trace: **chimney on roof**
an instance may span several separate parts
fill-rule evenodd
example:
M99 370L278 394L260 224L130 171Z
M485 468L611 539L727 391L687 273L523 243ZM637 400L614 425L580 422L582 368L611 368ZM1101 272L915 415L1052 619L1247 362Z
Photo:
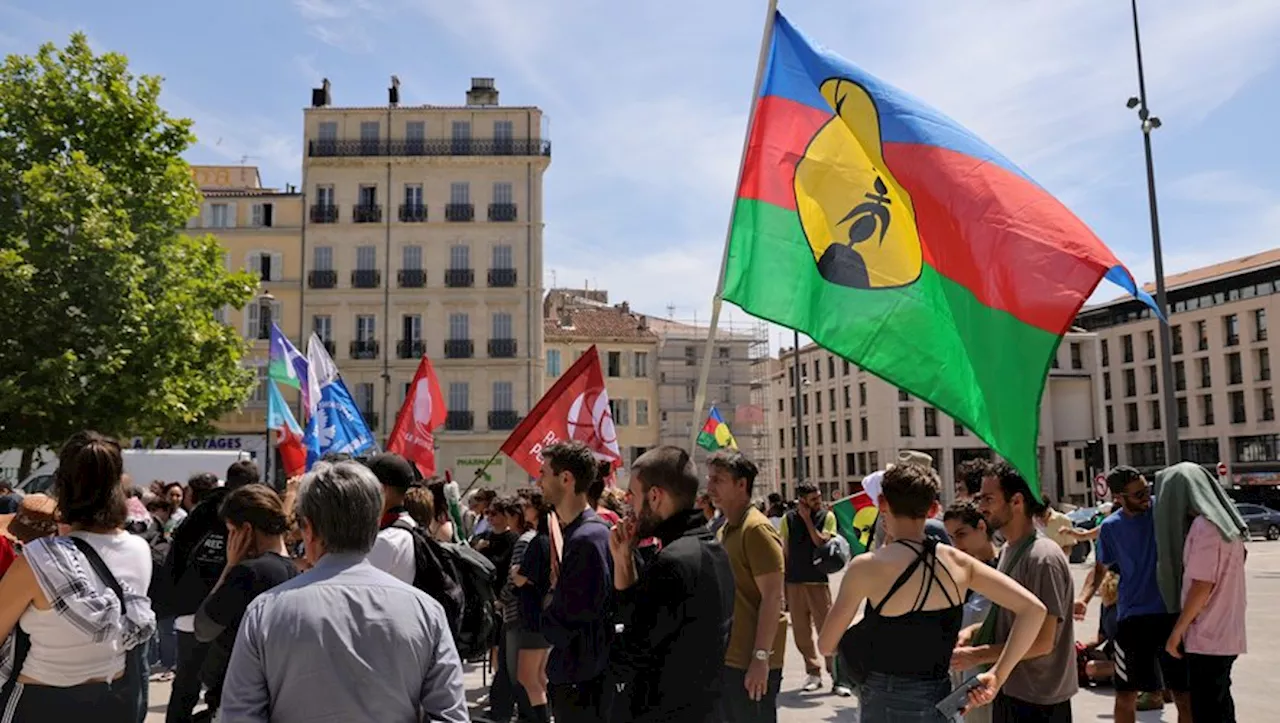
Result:
M499 93L495 86L494 78L474 77L471 80L471 86L466 95L466 105L471 106L499 106Z
M573 328L572 316L568 310L560 310L558 314L558 326L565 329Z
M331 105L331 85L329 79L323 79L321 87L312 89L312 107L317 108L326 107Z
M629 303L624 301L619 304L618 308L625 314L629 314L630 310Z
M639 315L639 321L638 328L642 330L647 330L649 327L649 321L647 315Z
M393 108L398 107L400 98L400 81L396 75L391 75L391 85L388 89L389 106Z

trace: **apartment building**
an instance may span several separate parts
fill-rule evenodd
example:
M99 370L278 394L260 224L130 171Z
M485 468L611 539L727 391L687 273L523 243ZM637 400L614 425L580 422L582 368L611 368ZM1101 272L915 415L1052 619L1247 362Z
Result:
M813 343L799 350L799 387L797 391L797 355L795 349L782 349L779 368L770 378L770 445L778 491L788 498L794 494L800 460L797 446L803 445L804 480L816 485L829 500L859 489L862 478L892 462L903 449L929 453L943 481L944 501L954 500L955 468L967 458L994 458L992 450L961 425L933 407ZM1098 436L1101 424L1098 404L1097 339L1088 333L1067 333L1053 363L1041 405L1039 462L1042 488L1052 500L1085 503L1090 489L1084 453L1086 442ZM795 418L798 397L801 425Z
M440 466L463 476L490 456L543 393L543 323L540 315L543 217L542 177L550 162L550 143L541 135L542 113L537 107L501 106L493 78L473 78L462 105L400 106L398 82L393 78L386 106L334 107L329 82L313 91L312 106L304 112L303 189L306 195L302 258L304 333L315 332L328 346L372 429L381 441L386 439L422 354L432 358L450 412L437 440ZM492 484L516 486L528 478L517 466L499 463L489 471Z
M766 364L769 356L767 325L760 322L737 324L721 319L717 333L706 391L706 408L695 414L694 407L702 360L706 349L708 326L668 319L650 318L650 328L660 337L657 364L658 405L660 410L660 444L689 448L694 432L704 424L710 405L716 407L734 435L742 452L755 460L767 455L764 410L758 406L760 394L753 394L753 385L759 385L760 364ZM695 446L694 458L700 468L709 453Z
M1280 248L1261 253L1166 277L1170 317L1174 384L1181 459L1213 467L1225 462L1232 483L1243 486L1280 485L1280 427L1275 414L1268 321L1280 302ZM1084 309L1077 323L1100 336L1106 422L1111 460L1149 471L1165 466L1161 385L1166 383L1161 369L1158 320L1138 302L1121 299Z
M199 215L188 222L188 233L208 233L214 235L223 249L228 269L249 271L261 280L252 300L242 309L223 309L220 318L241 330L253 346L245 361L257 371L260 381L244 408L221 419L217 424L220 434L213 437L190 440L163 440L160 445L245 450L260 460L266 448L266 392L265 377L270 326L273 322L294 339L300 336L302 313L302 289L301 242L303 210L302 194L292 187L283 190L263 187L258 169L253 166L192 166L192 175L204 197ZM288 400L297 396L285 389ZM133 446L141 445L141 440L133 440Z
M544 331L546 386L550 386L594 344L599 355L620 450L627 465L659 443L658 400L656 377L658 337L649 327L649 318L632 312L626 302L612 306L608 305L606 292L578 290L552 289L544 302ZM620 472L619 483L625 484L627 467Z

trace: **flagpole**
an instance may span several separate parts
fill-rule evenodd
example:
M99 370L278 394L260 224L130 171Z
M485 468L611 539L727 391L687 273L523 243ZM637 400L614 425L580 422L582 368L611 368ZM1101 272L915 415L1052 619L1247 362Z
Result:
M715 295L713 301L709 329L696 391L689 444L690 452L695 448L698 431L702 428L696 423L700 420L706 401L706 391L717 328L723 300L724 282L736 204L731 204ZM740 188L753 125L765 68L767 62L775 24L777 0L768 0L766 15L749 109L748 124L742 144L735 191Z
M460 492L460 500L465 498L467 494L481 478L501 453L500 447L486 462L482 467L478 469L473 479L464 490Z

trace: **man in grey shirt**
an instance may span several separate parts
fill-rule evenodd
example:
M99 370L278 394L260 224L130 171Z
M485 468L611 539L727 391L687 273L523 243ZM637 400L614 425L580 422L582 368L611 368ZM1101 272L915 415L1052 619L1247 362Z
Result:
M394 723L436 722L465 723L469 719L464 693L461 663L442 607L426 594L371 566L365 559L376 539L383 502L380 483L368 469L352 461L335 464L319 463L301 482L295 509L312 569L256 598L248 608L239 631L225 681L221 711L222 723L317 723L323 721Z

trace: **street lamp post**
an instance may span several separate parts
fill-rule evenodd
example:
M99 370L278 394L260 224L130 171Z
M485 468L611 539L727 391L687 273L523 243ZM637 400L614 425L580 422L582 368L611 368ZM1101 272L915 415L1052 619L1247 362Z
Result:
M1163 265L1151 137L1151 132L1161 126L1160 118L1150 115L1147 99L1139 27L1137 0L1131 1L1139 90L1139 96L1128 99L1127 106L1131 109L1135 109L1140 120L1143 139L1148 191L1157 305L1167 321L1169 314ZM1173 376L1171 332L1168 323L1159 323L1159 327L1162 380L1162 390L1165 445L1165 464L1170 465L1177 463L1181 458L1178 435L1176 404Z
M268 289L264 289L258 300L260 328L257 335L259 339L266 339L268 343L268 361L270 356L270 343L272 323L272 311L275 298ZM274 481L271 476L272 460L272 453L269 399L268 394L268 411L265 417L264 445L263 474L263 479L269 481L270 486L274 486Z
M805 461L803 427L802 396L803 379L801 373L800 348L798 331L793 331L794 351L795 358L794 362L795 382L794 409L797 454L795 467L796 473L797 487L805 482Z

